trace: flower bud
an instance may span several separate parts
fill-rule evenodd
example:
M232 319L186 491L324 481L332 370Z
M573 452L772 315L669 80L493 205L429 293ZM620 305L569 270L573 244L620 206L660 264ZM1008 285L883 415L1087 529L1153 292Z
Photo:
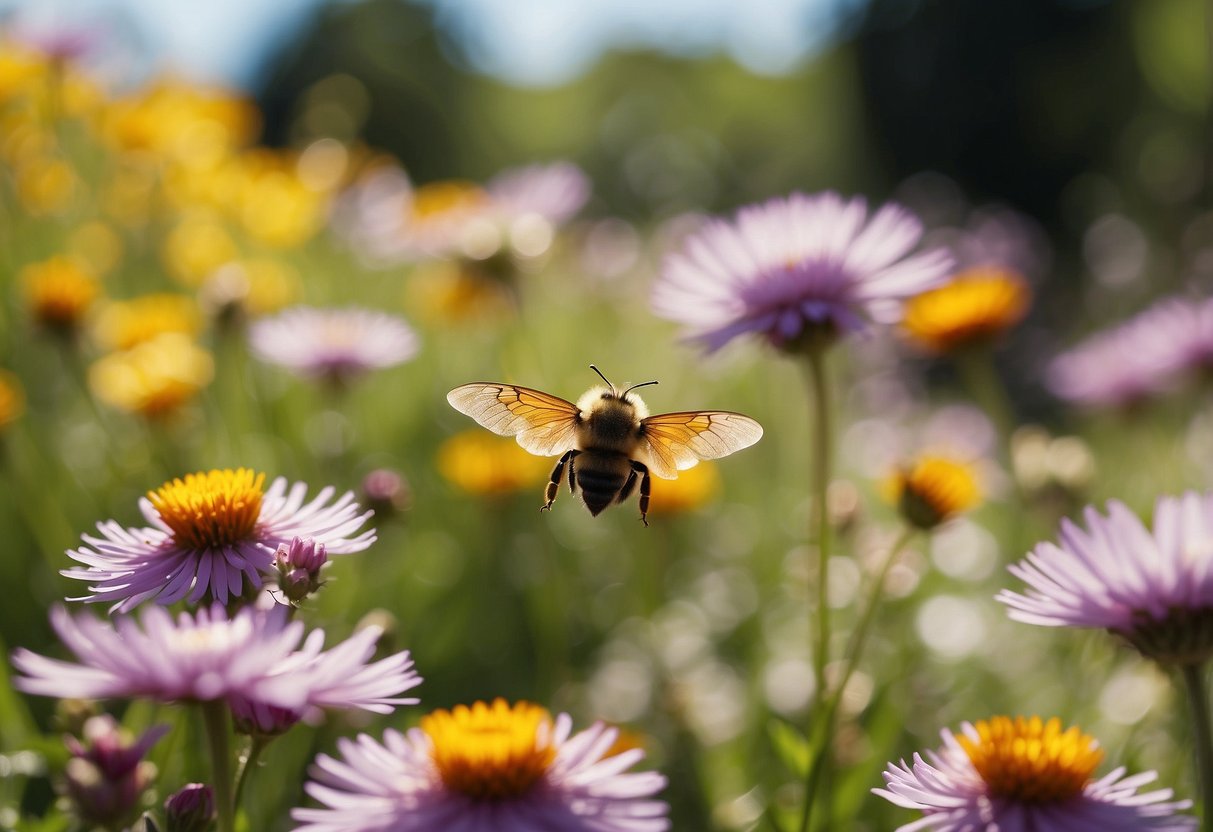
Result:
M65 767L65 791L78 817L87 823L111 826L126 820L137 807L141 794L155 780L156 767L142 759L154 743L168 730L168 726L158 726L147 731L133 744L128 734L120 729L112 717L103 715L90 718L83 724L82 740L69 735L65 741L71 756Z
M319 576L321 568L327 560L325 546L310 538L306 539L296 537L288 544L280 544L275 556L275 565L279 576L278 587L291 603L298 603L318 590L321 583Z
M362 488L365 504L374 511L377 519L385 519L406 510L411 505L412 495L408 483L400 473L389 469L381 468L372 471L365 476L362 483Z
M206 832L215 814L214 798L211 786L192 782L183 787L165 801L165 832Z

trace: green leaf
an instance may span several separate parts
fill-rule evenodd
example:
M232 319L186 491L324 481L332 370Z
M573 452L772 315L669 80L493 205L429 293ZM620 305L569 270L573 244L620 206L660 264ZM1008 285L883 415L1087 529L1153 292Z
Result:
M799 730L788 722L773 718L768 724L768 734L776 754L792 774L798 778L804 778L807 774L810 757L810 749L809 742Z

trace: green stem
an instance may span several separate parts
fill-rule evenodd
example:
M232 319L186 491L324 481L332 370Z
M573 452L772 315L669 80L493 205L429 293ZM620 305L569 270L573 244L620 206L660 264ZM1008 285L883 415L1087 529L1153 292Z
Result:
M1213 721L1210 716L1209 697L1206 687L1204 667L1200 664L1184 664L1181 668L1190 709L1196 756L1198 781L1203 815L1201 829L1208 831L1213 821L1213 729Z
M251 739L251 743L245 754L240 757L235 778L235 787L233 801L234 806L237 811L240 805L244 788L249 776L250 771L254 769L261 754L269 743L269 738L254 735Z
M824 760L833 742L837 715L847 684L858 667L883 594L883 588L889 572L897 557L913 538L917 530L911 526L906 526L887 552L886 556L870 586L870 591L859 622L852 634L847 648L844 669L818 717L810 746L813 752L806 778L806 816L811 816L811 804L825 768Z
M1003 381L998 372L990 349L976 347L959 353L956 357L957 367L969 394L992 422L998 434L999 452L1006 461L1010 462L1010 441L1016 425L1012 403Z
M824 348L814 348L809 351L808 371L813 425L812 458L812 478L813 510L816 527L814 535L818 550L816 620L810 617L810 643L813 647L813 667L816 690L815 699L820 703L827 690L826 674L830 639L830 628L828 598L828 577L830 550L828 496L831 462L831 446L830 403ZM816 783L806 778L806 787L800 832L808 832ZM812 735L815 714L818 708L809 709L806 737ZM822 759L830 753L827 744L814 759ZM812 776L814 768L811 764L808 775Z
M212 701L201 704L212 765L212 782L218 821L218 832L235 832L235 818L229 745L229 723L226 703L222 701Z

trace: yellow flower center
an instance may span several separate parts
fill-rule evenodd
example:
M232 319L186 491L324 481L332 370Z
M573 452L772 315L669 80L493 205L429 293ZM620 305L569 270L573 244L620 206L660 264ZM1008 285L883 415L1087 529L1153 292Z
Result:
M987 785L992 796L1030 803L1060 802L1079 795L1104 756L1095 740L1074 726L1063 731L1060 719L1054 718L1046 722L1035 716L1030 718L1001 716L976 723L977 741L962 733L955 737Z
M241 467L236 470L226 469L192 474L174 480L149 493L148 498L164 522L173 532L177 544L196 549L218 548L249 539L253 535L261 508L265 475Z
M919 528L929 529L975 506L982 499L973 466L956 460L938 456L923 456L908 467L894 475L891 485L891 495L905 518Z
M911 340L932 351L948 352L995 338L1018 323L1026 314L1030 300L1030 290L1025 280L1015 272L993 267L983 267L969 270L958 275L952 282L914 297L906 305L902 327Z
M520 796L526 793L545 775L555 758L555 750L550 743L551 719L547 711L533 704L520 702L511 707L502 699L497 699L490 705L478 701L472 707L458 706L451 711L438 710L422 719L421 728L432 740L432 758L445 787L479 800L501 800Z

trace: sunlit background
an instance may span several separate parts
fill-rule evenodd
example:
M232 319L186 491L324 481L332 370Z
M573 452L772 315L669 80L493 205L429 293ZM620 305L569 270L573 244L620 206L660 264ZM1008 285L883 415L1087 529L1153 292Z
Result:
M839 430L830 515L840 541L828 593L846 633L866 578L898 529L884 481L919 449L960 436L985 467L985 506L917 541L891 574L887 617L843 704L836 809L853 830L888 830L911 816L870 795L886 762L935 744L940 728L999 713L1055 713L1099 736L1111 757L1192 795L1193 777L1175 740L1182 708L1162 672L1104 640L1014 625L990 598L1009 582L1004 568L1088 502L1118 497L1147 514L1156 494L1210 486L1213 458L1206 375L1078 408L1045 379L1055 355L1169 294L1202 299L1213 293L1212 73L1202 0L205 0L35 0L1 3L0 101L19 101L27 79L18 50L51 56L58 93L3 117L1 365L25 392L0 404L4 435L0 647L56 651L45 610L84 591L64 553L103 520L140 526L137 498L184 472L242 466L355 493L378 511L379 542L365 553L335 558L309 619L345 635L369 614L417 659L424 710L501 695L628 726L669 780L675 831L755 829L765 806L795 807L799 792L779 725L797 723L814 691L804 610L810 586L807 402L798 368L761 344L733 345L707 358L650 311L649 296L663 260L705 217L793 191L832 190L903 203L924 219L928 244L951 246L961 264L999 263L1031 286L1032 309L993 356L1007 397L994 407L956 366L885 331L852 340L837 363ZM655 486L651 529L642 528L632 503L594 519L563 489L550 515L536 512L552 464L499 441L447 406L445 392L463 382L501 378L574 399L594 382L591 361L617 382L661 380L643 392L654 411L717 407L746 411L767 428L758 446ZM356 380L293 367L247 337L252 324L296 304L369 306L407 320L417 345ZM51 818L64 756L52 702L17 695L0 672L0 827L42 832L71 828ZM310 760L345 734L415 723L419 709L384 718L342 716L276 741L246 828L286 830ZM501 171L558 163L541 209L518 210L502 228L470 225L438 255L444 222L504 193ZM199 728L185 720L153 754L167 787L206 777L203 757L173 751L197 742ZM134 309L101 303L167 291L185 306ZM132 729L167 718L149 705L115 708ZM396 237L404 208L439 222Z

